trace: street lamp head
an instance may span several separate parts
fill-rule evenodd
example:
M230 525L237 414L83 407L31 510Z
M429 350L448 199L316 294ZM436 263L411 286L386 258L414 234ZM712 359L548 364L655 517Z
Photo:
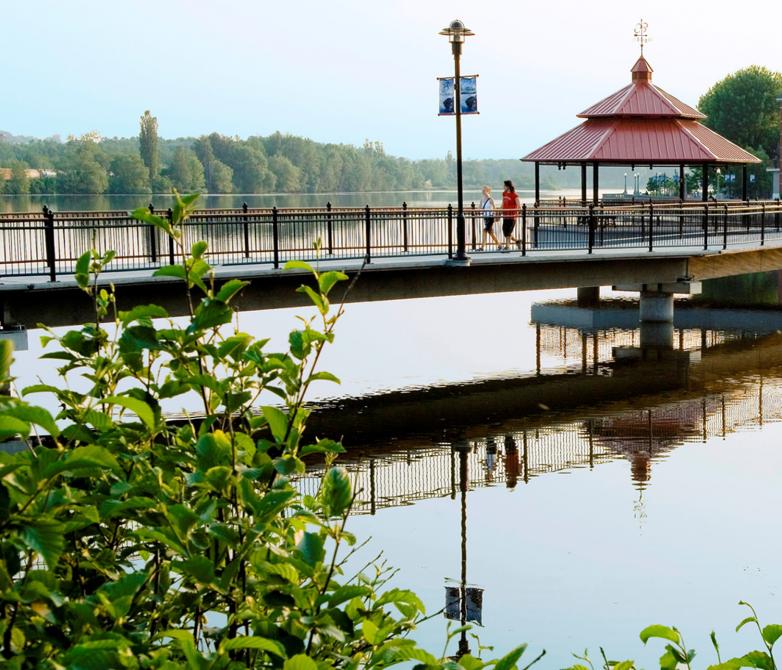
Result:
M445 28L438 33L448 37L450 43L464 43L465 37L472 36L475 34L467 28L461 20L455 19Z

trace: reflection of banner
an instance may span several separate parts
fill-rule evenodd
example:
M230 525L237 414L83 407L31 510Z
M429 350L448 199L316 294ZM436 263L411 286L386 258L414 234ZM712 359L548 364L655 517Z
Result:
M461 76L460 81L461 114L478 114L477 95L477 75ZM439 111L438 115L451 115L455 113L454 102L454 77L447 77L445 78L439 78Z
M475 622L482 626L482 609L483 589L475 587L466 587L466 622ZM460 588L453 586L445 586L446 593L445 618L453 620L461 620L461 607Z

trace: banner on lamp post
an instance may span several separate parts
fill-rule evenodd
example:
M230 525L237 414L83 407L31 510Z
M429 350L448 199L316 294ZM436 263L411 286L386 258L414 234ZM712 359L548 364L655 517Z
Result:
M460 76L460 82L461 114L478 114L477 93L477 75ZM455 77L438 77L439 95L439 108L438 115L455 115L454 99L455 97L454 85Z

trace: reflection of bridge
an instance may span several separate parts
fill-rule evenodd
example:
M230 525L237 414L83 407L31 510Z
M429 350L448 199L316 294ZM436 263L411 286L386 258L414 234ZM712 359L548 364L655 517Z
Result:
M625 458L630 461L632 477L638 487L643 488L651 477L651 464L684 443L702 441L782 420L782 367L731 385L723 391L677 401L663 401L659 398L648 398L643 409L629 408L630 402L616 402L584 418L537 419L511 423L496 429L476 429L468 431L462 442L470 445L468 472L470 489L498 484L513 488L538 476L585 467ZM353 475L358 494L354 510L359 513L373 513L380 508L408 505L424 499L457 495L459 482L459 459L452 442L421 443L415 439L398 442L394 449L378 449L344 456L340 461ZM322 474L321 466L311 466L302 482L304 491L314 493Z

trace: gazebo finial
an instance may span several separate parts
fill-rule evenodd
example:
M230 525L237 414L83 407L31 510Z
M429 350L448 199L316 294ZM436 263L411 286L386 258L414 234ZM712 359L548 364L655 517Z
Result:
M648 31L648 24L641 18L639 22L635 27L634 32L634 37L640 45L641 53L641 57L643 57L643 53L644 45L649 42Z

